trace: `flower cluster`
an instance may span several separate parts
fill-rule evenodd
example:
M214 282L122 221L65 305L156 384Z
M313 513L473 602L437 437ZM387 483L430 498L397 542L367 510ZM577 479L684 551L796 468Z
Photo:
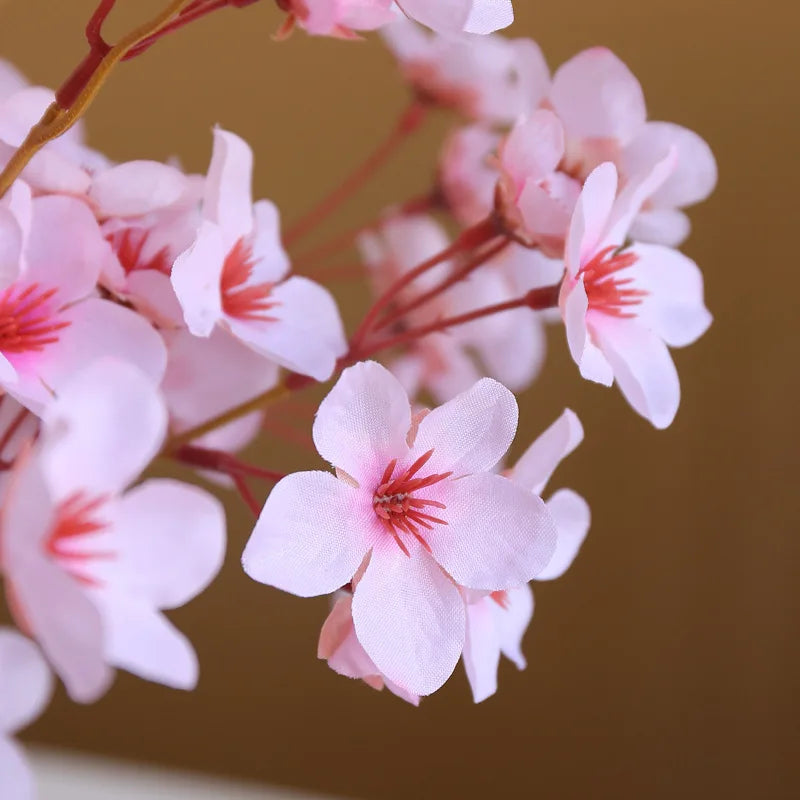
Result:
M619 388L633 409L659 429L669 426L678 410L681 388L668 348L694 343L710 325L699 267L678 250L690 230L684 209L710 195L716 180L716 163L703 139L676 124L648 121L641 86L617 56L600 47L579 54L551 75L536 42L493 34L514 18L507 1L277 0L285 15L282 37L293 28L348 39L379 27L412 94L409 108L385 143L336 190L283 232L276 204L252 198L253 153L243 138L216 127L210 165L204 176L151 160L116 163L87 146L79 124L58 138L30 141L66 113L109 48L98 33L112 2L102 3L88 27L91 56L58 93L28 85L10 65L0 65L0 177L8 186L0 205L0 569L14 630L0 630L0 795L16 799L31 797L31 779L11 735L36 717L48 700L53 672L76 702L91 703L106 693L118 668L174 688L193 689L200 674L194 648L167 615L204 591L226 557L226 522L216 495L187 482L147 476L156 459L181 463L218 492L235 490L257 520L242 557L244 571L255 580L302 597L331 596L317 651L333 671L416 703L442 686L462 660L476 703L495 693L500 655L525 668L522 640L535 608L530 581L559 578L574 560L590 528L589 505L569 488L541 498L553 472L585 435L576 414L567 409L511 466L505 459L517 431L519 409L514 394L530 387L545 363L546 326L563 326L568 352L585 379ZM309 249L304 236L333 215L436 109L457 118L421 195L382 210L356 229ZM304 446L313 413L312 445L331 469L285 474L245 460L240 451L268 435ZM355 273L370 285L375 299L348 336L330 285L354 273L337 260L347 254L360 256ZM128 56L139 55L163 35L221 6L196 0L131 46ZM336 381L317 409L298 397L306 385ZM276 484L263 504L252 486L256 480Z

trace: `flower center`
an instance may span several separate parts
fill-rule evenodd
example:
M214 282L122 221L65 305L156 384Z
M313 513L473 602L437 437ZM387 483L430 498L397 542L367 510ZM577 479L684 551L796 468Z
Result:
M635 253L622 251L613 245L601 251L589 262L580 271L591 309L622 318L633 318L637 314L626 310L641 303L643 298L649 293L645 290L634 288L634 277L621 278L616 274L632 266L639 260Z
M108 523L98 518L98 513L105 501L104 497L91 498L79 492L60 503L56 510L54 522L45 544L46 553L58 561L62 568L85 586L97 587L101 584L87 570L92 561L100 559L112 559L116 556L113 552L93 550L90 541L85 541L83 537L89 537L100 533L108 528Z
M253 254L252 246L243 239L239 239L225 259L221 281L223 311L227 315L243 321L276 321L275 317L269 316L267 312L278 304L274 301L269 299L274 285L267 282L247 286L256 263Z
M58 288L42 289L37 282L26 286L15 284L7 288L0 296L0 351L4 353L22 353L34 351L38 352L59 340L59 332L71 324L67 321L58 321L58 313L51 301Z
M397 463L397 458L389 463L373 496L373 508L377 517L405 555L410 555L407 547L401 538L401 534L405 533L413 537L430 553L431 549L424 537L421 529L432 530L434 524L447 525L446 521L426 513L425 509L432 507L445 510L445 505L437 501L416 497L414 493L440 482L451 476L453 472L417 477L419 472L433 455L432 449L419 458L406 470L394 476Z
M128 228L111 234L107 238L126 274L136 271L154 270L169 276L171 272L171 264L168 247L164 247L148 259L143 259L142 254L149 237L149 233L146 229L134 228Z

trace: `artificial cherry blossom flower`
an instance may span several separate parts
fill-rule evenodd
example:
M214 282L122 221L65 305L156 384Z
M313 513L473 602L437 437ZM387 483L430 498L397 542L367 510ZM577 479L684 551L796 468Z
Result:
M465 630L464 604L457 584L482 591L499 591L523 584L545 568L555 550L555 526L541 499L490 471L508 449L517 425L517 406L512 394L497 382L485 378L468 391L426 415L413 434L409 398L388 370L371 361L347 369L319 408L312 433L319 453L337 468L339 478L324 472L294 473L278 483L270 495L242 558L245 570L254 579L301 596L328 594L350 583L365 563L365 571L354 587L352 611L356 637L381 673L408 693L430 695L448 679L463 649Z
M339 674L349 678L362 679L369 686L379 691L386 687L394 694L415 706L419 705L420 697L405 690L385 677L371 660L356 636L352 614L352 591L340 590L334 594L332 609L321 630L318 648L318 658L327 660L329 667Z
M408 20L398 20L382 30L382 35L399 63L404 77L418 96L425 101L452 109L472 119L510 124L530 107L532 95L540 91L534 83L541 76L543 59L538 47L529 39L510 40L499 36L443 37L428 32ZM432 7L436 4L424 0L426 5Z
M711 150L702 138L684 127L670 123L648 121L644 96L641 85L625 64L607 48L597 47L582 52L562 65L555 73L546 103L562 121L566 134L566 154L562 169L582 181L602 162L611 161L617 165L623 184L637 175L650 171L673 148L676 153L676 163L672 174L647 201L630 231L637 239L676 246L687 237L690 227L688 219L681 209L706 199L713 191L717 178L716 164Z
M42 712L49 700L52 692L52 677L45 661L35 644L10 628L0 627L0 794L4 800L33 800L35 794L33 777L21 748L12 738L15 733L35 720Z
M278 211L271 202L261 201L253 205L251 196L252 152L245 142L233 134L217 129L214 134L214 151L206 185L202 222L194 242L175 262L172 273L172 282L189 329L195 336L208 337L217 326L224 327L255 351L287 368L322 381L330 377L337 360L347 349L342 323L335 301L327 290L304 277L286 277L290 264L280 242Z
M506 591L485 595L467 592L467 630L463 659L475 702L481 702L496 692L498 667L501 654L506 656L521 670L527 666L521 647L522 640L533 615L534 599L532 589L526 585ZM508 473L508 477L518 485L536 495L542 494L550 477L562 459L574 450L583 439L583 429L575 413L567 411L536 440ZM569 568L587 535L590 523L590 512L586 501L572 490L562 488L546 502L556 524L558 536L555 552L548 565L534 580L550 580L560 577Z
M33 199L26 185L18 180L0 206L0 223L2 227L0 256L0 386L37 414L48 404L63 382L84 365L104 355L124 358L142 369L157 383L163 375L166 357L162 340L145 319L122 306L93 296L100 269L110 256L110 248L91 213L84 203L65 196L46 196Z
M529 117L520 120L503 143L500 152L500 165L501 173L497 193L498 211L510 233L527 245L537 245L550 255L559 256L563 253L564 241L572 212L581 188L579 183L558 170L565 153L564 130L559 119L549 110L537 110Z
M670 425L678 409L680 394L678 375L666 345L681 347L697 340L711 324L711 317L703 302L703 279L696 264L678 251L663 246L641 244L625 245L630 227L644 201L670 175L674 162L674 152L642 180L630 183L618 198L618 173L613 163L602 164L587 179L570 226L566 254L567 275L562 286L560 305L565 324L570 351L585 378L610 386L615 380L633 408L660 429Z
M188 689L196 684L198 667L193 647L160 611L183 605L205 588L222 565L225 536L224 516L219 502L199 489L167 479L154 479L124 491L158 452L164 440L167 418L165 406L148 377L123 361L103 360L94 363L65 384L46 412L40 444L17 464L8 493L2 523L2 563L10 606L19 625L37 640L74 700L90 703L108 688L115 666L169 686Z
M376 29L395 19L395 13L392 7L392 0L278 0L279 7L289 13L276 38L286 38L297 24L311 35L333 36L339 38L357 38L356 31L367 31Z

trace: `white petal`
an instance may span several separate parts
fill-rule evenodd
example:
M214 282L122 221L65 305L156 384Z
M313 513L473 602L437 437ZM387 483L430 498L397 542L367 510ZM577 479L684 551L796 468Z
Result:
M589 506L581 496L569 489L562 489L554 494L547 502L547 506L555 521L558 533L558 538L555 553L546 568L537 576L536 580L551 580L561 577L575 559L588 533L591 517Z
M10 628L0 627L0 735L13 733L25 727L35 720L42 712L49 700L52 692L52 676L42 655L37 646L30 640Z
M632 407L656 427L662 429L668 427L674 419L680 400L680 389L678 375L666 345L655 333L632 321L607 318L593 326L593 334L614 371L614 375L621 390Z
M575 413L567 409L544 433L540 435L518 460L509 477L518 485L540 496L548 481L562 460L576 449L583 439L584 434L582 425Z
M449 573L458 584L473 589L492 591L503 590L526 583L541 572L549 562L556 547L557 533L554 522L541 499L505 478L492 474L480 474L444 482L435 497L447 507L435 513L448 525L436 525L425 537L437 562Z
M102 614L107 633L106 642L106 658L114 665L145 679L179 689L190 690L196 687L199 669L196 655L189 640L179 631L158 611L147 605L106 591L97 592L97 602Z
M89 198L97 207L101 217L122 217L139 216L166 208L178 202L188 190L187 176L174 167L154 161L131 161L114 166L94 176Z
M242 557L244 571L255 580L301 596L307 597L331 593L350 582L371 544L369 535L375 519L370 497L362 498L362 493L327 473L319 472L293 473L279 482L269 496Z
M495 602L490 598L484 598L478 602L466 606L467 618L466 635L463 654L464 665L475 703L480 703L497 692L497 674L500 658L500 649L495 622L489 604Z
M501 384L485 377L468 391L432 411L420 424L414 447L414 452L420 455L430 450L434 451L425 469L430 473L451 471L456 475L482 472L492 469L506 453L515 436L518 419L518 407L513 394Z
M509 659L521 670L526 668L526 660L521 648L523 638L532 618L534 610L534 598L533 593L528 585L509 590L506 594L506 605L503 609L495 603L491 610L493 615L502 652Z
M568 343L571 355L578 366L582 377L610 387L613 382L613 370L603 354L591 340L587 326L588 298L582 280L578 280L571 285L566 280L562 288L561 302Z
M22 748L15 742L0 735L0 777L3 800L35 800L35 789L33 775Z
M566 246L566 266L569 274L574 277L579 271L597 251L607 227L616 196L618 185L618 176L616 168L612 162L605 162L596 168L587 178L575 207L568 234Z
M384 675L413 694L428 695L440 688L451 675L462 652L465 634L465 616L464 603L457 588L443 573L436 563L420 548L412 548L408 558L396 546L375 551L364 575L355 590L353 601L353 618L357 637L369 656Z
M153 383L144 373L124 361L105 359L94 363L72 377L70 381L60 387L58 396L49 407L44 420L44 439L42 461L48 483L55 497L61 499L76 491L87 490L100 495L117 493L134 480L154 457L162 445L166 430L167 418L165 405Z
M411 414L409 400L402 386L389 371L376 362L362 362L345 370L334 387L320 405L313 427L313 438L318 451L323 458L360 481L363 477L372 478L375 472L381 473L392 460L404 458L408 451L406 440L411 424Z
M253 239L253 256L256 262L252 278L254 283L266 282L275 283L284 279L289 271L289 258L282 246L280 234L280 214L274 203L263 200L256 203L253 208L255 220L255 227Z

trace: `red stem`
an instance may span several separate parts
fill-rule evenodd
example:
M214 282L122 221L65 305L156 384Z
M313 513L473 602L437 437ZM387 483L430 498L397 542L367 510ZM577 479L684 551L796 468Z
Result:
M557 284L553 286L532 290L522 297L509 301L482 308L460 315L444 319L416 328L408 330L402 333L375 343L359 352L357 360L366 359L383 350L399 346L436 332L440 332L488 316L523 307L528 307L534 310L542 310L557 307L561 285Z
M400 144L419 128L427 116L428 107L421 103L414 101L403 114L393 130L385 141L341 184L318 204L296 222L286 231L284 239L286 246L290 247L310 232L356 193L376 171L388 161Z
M13 419L0 440L0 455L4 451L22 424L29 413L27 409L22 408Z
M261 506L249 486L245 477L239 473L231 476L238 492L243 500L257 520L261 512Z
M465 252L470 252L482 246L499 234L495 218L491 217L483 222L462 232L452 245L399 278L373 305L352 338L350 349L351 353L358 350L365 337L371 332L381 313L393 302L400 292L426 272L443 262Z
M477 269L488 262L511 244L510 239L502 239L494 244L485 251L466 263L460 268L456 270L447 278L434 287L420 295L408 304L397 309L388 315L375 326L376 331L384 328L443 293L453 286L462 281Z
M182 463L198 468L210 470L226 474L235 479L237 475L255 477L266 481L277 482L283 478L284 474L249 464L226 452L192 445L184 445L174 454L174 458Z

